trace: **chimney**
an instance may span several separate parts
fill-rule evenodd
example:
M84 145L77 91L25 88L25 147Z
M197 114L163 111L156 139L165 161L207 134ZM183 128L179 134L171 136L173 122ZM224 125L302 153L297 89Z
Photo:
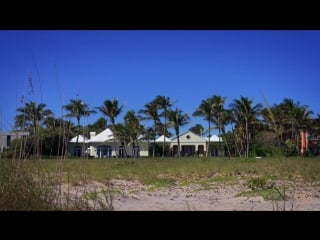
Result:
M90 139L92 139L95 135L96 137L96 132L90 132Z

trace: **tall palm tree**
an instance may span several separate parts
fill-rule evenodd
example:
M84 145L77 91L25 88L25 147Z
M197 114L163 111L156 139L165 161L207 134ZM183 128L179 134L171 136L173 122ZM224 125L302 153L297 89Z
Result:
M319 135L320 133L320 114L317 114L317 117L312 120L312 130L314 133L315 134Z
M180 127L185 125L189 123L190 122L190 118L187 113L183 114L183 111L180 109L176 108L175 110L170 110L168 111L169 125L173 128L174 128L176 136L177 136L178 148L178 157L180 157L180 141L179 137L180 133Z
M130 139L130 143L132 143L133 147L133 149L136 144L138 147L138 138L143 131L143 127L144 126L140 125L140 121L139 117L137 117L134 110L129 110L124 117L125 126L127 129L127 134L129 135Z
M99 110L99 111L107 117L108 117L112 125L111 127L114 135L114 141L113 139L114 145L114 150L117 157L116 144L116 139L115 141L116 136L115 125L115 121L116 119L123 110L124 106L123 104L119 105L119 103L118 99L108 100L109 99L105 100L102 106L96 108Z
M64 116L69 117L75 117L77 121L78 132L76 140L76 144L78 144L78 142L80 131L80 121L82 116L91 116L89 115L97 112L93 110L90 110L88 104L84 103L81 99L70 99L70 103L68 105L64 105L63 107L68 113Z
M262 104L257 104L253 107L253 101L248 99L248 97L246 97L240 96L240 99L234 99L233 103L230 104L230 106L235 115L238 126L241 126L245 133L245 140L246 144L245 149L245 156L248 157L249 155L250 139L250 131L253 125L253 124L257 122L257 116L259 116L261 112L262 108Z
M172 106L172 103L169 97L161 96L157 96L154 101L157 103L160 109L163 109L163 112L159 115L164 117L164 124L163 133L164 137L162 149L162 157L164 157L165 153L165 146L167 127L167 113L168 109Z
M276 114L275 107L270 107L266 101L266 108L262 109L261 114L263 118L264 127L268 130L274 132L276 135L276 139L278 147L280 147L281 135L281 128L277 121Z
M191 131L199 135L200 136L202 136L204 129L202 125L201 124L197 124L192 127L188 129L190 130L188 131Z
M149 152L150 147L149 149L150 143L150 139L155 139L156 137L156 133L154 132L154 128L152 127L147 127L149 128L144 128L143 131L143 135L144 135L143 139L146 140L147 140L148 152L149 154L150 150ZM153 144L153 148L154 150L154 146Z
M56 119L52 116L45 118L44 122L43 122L46 127L46 129L48 133L51 138L50 151L50 157L51 159L53 149L55 144L54 145L57 134L56 136L56 129L58 125L57 126L58 120L59 119Z
M229 157L231 157L231 154L229 145L228 140L226 135L225 126L226 125L230 124L232 122L233 118L231 110L227 109L222 112L220 122L221 120L221 128L222 134L224 138L224 140L226 144L227 149ZM220 142L220 139L219 140Z
M92 124L88 124L88 132L101 132L106 129L107 125L107 121L105 117L101 117L99 118Z
M311 130L311 115L313 112L308 110L308 106L305 105L301 106L299 102L294 102L294 99L285 98L282 102L271 107L267 106L266 108L262 110L262 115L264 119L265 126L272 131L275 132L278 146L280 149L281 143L288 141L296 144L296 151L299 152L299 138L300 130Z
M211 124L210 124L213 119L214 110L213 107L215 102L214 101L213 97L209 98L205 99L207 100L202 100L201 103L194 113L193 112L192 116L203 116L206 121L207 119L208 123L209 138L208 142L206 154L206 157L211 156L210 151L210 146L211 128Z
M17 112L18 112L22 113L15 117L15 126L24 127L29 127L33 129L34 143L34 153L37 160L40 154L40 128L44 120L49 117L53 116L53 112L49 109L45 109L46 105L46 104L42 103L38 104L35 102L31 101L27 103L26 102L24 107L17 108Z
M311 117L310 115L314 112L308 110L308 106L304 105L301 106L299 101L295 103L293 99L285 98L281 104L280 104L285 115L285 118L287 127L290 127L291 131L291 140L295 139L296 135L299 134L299 129L304 129L308 128L308 123Z
M299 152L299 134L300 130L310 130L311 128L311 116L310 116L313 112L308 110L308 106L304 105L301 106L299 101L295 103L293 99L285 98L281 104L280 103L281 108L284 113L285 117L285 128L287 129L291 129L290 132L290 138L288 137L288 133L287 135L287 139L289 138L292 142L295 142L296 146L296 151Z
M293 99L287 98L285 98L281 104L281 107L284 112L286 116L286 122L288 126L289 124L291 131L291 139L293 140L295 135L296 117L296 113L299 107L299 103L295 103Z
M155 156L155 144L156 132L157 125L160 121L158 113L158 104L154 101L151 102L144 105L145 109L139 110L139 112L137 113L145 115L140 119L145 120L152 120L153 122L153 133L154 131L153 138L153 159Z
M123 147L124 153L122 154L127 157L126 145L130 142L130 136L128 134L128 129L125 125L121 123L118 123L114 125L114 129L113 132L115 136L116 134L117 139ZM121 154L120 157L122 157ZM118 157L117 153L116 154Z
M213 103L212 107L213 113L213 120L216 124L218 129L219 135L219 143L220 153L221 151L221 139L222 121L222 116L225 110L224 109L225 98L220 96L214 95L212 98Z

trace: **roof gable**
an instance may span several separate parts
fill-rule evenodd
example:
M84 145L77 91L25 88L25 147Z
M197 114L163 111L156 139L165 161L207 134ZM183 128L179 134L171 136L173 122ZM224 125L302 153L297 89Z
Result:
M156 139L155 142L164 142L164 137L165 139L166 142L171 142L171 139L167 137L166 137L163 135L162 135Z
M217 136L218 135L212 135L210 138L210 142L219 142L219 138L222 143L222 138ZM204 137L205 140L208 141L209 141L209 138L208 137Z
M207 141L200 136L196 134L191 131L188 131L179 135L179 139L181 143L186 142L191 142L204 143ZM177 137L173 137L171 140L171 142L177 142Z
M110 128L106 128L105 130L95 136L91 138L88 142L104 142L109 140L113 140L113 133Z
M81 135L79 135L78 139L78 143L87 143L88 141L88 140L85 136ZM77 139L77 136L74 137L68 142L72 143L76 143Z

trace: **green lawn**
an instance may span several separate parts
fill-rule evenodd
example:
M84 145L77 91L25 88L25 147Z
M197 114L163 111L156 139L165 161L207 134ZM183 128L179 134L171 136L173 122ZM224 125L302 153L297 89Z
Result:
M104 181L111 178L132 179L136 179L148 184L155 182L164 181L169 184L177 180L188 181L197 181L201 179L211 178L222 179L226 181L234 179L234 176L250 177L255 176L261 176L273 179L283 179L294 180L298 178L304 181L311 182L320 180L320 158L264 158L260 159L226 158L165 158L115 159L83 159L51 160L41 160L41 168L52 173L62 171L65 182L68 178L72 181L84 177L89 180ZM27 160L25 165L32 168L38 166L34 160Z

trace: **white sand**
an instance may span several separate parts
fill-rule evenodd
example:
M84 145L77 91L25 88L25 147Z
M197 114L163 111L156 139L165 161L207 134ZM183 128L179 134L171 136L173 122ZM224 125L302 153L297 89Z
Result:
M242 192L249 190L244 182L240 181L236 184L212 183L204 185L194 183L186 186L176 186L165 188L153 189L135 180L132 181L113 179L110 183L113 193L113 207L115 211L209 211L301 211L320 211L320 185L312 186L309 182L308 184L287 183L290 188L285 191L292 197L286 201L265 201L261 196L253 197L237 197L236 195ZM85 189L86 192L95 190L98 192L106 188L105 184L97 182L89 182L88 184L69 187L69 193L74 194L81 195ZM66 185L63 191L66 191Z
M194 184L183 187L174 187L155 190L157 191L148 191L147 187L136 181L112 180L113 187L119 190L123 194L118 194L113 201L114 209L120 211L124 210L129 211L133 211L137 210L142 211L156 211L160 210L173 211L190 211L194 210L199 211L261 211L292 210L298 211L303 210L316 211L320 211L320 187L300 186L294 186L288 191L292 197L289 201L266 201L261 197L236 197L238 193L249 190L240 183L236 185L211 184L209 188L203 189L202 185Z

